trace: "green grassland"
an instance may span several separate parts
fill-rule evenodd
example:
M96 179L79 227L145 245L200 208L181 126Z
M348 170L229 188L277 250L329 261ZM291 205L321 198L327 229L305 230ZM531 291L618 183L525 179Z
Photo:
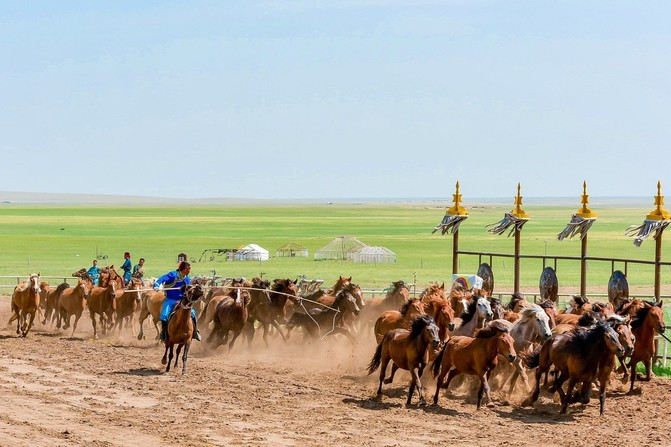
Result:
M121 265L124 251L132 251L134 264L141 257L146 258L147 275L158 276L176 267L176 254L185 252L195 261L206 248L236 248L253 242L269 250L272 258L265 262L214 262L194 263L192 274L209 274L213 268L219 275L252 277L262 274L268 278L305 276L324 279L327 284L333 283L339 275L352 276L355 282L366 288L383 288L399 278L412 283L415 274L418 288L432 281L449 282L452 268L452 236L430 233L446 212L444 207L400 204L382 205L355 204L351 205L259 206L186 206L178 207L36 206L4 204L0 209L0 275L24 275L37 270L43 275L68 276L74 271L89 266L96 253L109 254L111 264ZM640 223L652 208L631 207L610 205L595 210L601 216L589 232L589 254L595 256L653 260L655 243L649 239L638 249L623 232L630 225ZM580 256L580 240L560 241L555 238L579 206L524 206L531 218L522 231L522 254ZM470 217L461 225L459 245L462 250L513 254L513 238L486 233L485 225L499 221L512 206L470 206ZM353 236L371 246L385 246L397 254L396 264L371 264L342 261L313 261L314 251L339 236ZM588 285L589 293L605 293L611 270L611 263L594 261L589 264ZM630 265L628 275L630 286L644 294L653 294L653 266ZM557 273L562 291L577 292L580 278L579 264L574 261L559 261ZM493 261L496 291L510 291L513 283L513 259ZM523 260L521 266L521 287L527 291L537 291L542 265L539 260ZM291 241L309 248L309 258L290 258L274 257L276 248ZM478 268L478 257L461 255L460 272L473 274ZM671 273L666 266L661 274L665 294L671 283Z

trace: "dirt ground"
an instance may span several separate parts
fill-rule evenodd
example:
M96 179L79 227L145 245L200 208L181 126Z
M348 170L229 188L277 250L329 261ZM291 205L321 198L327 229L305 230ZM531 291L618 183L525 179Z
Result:
M509 405L496 393L497 408L476 410L474 398L464 388L442 395L438 406L405 406L409 375L399 373L393 385L385 385L382 399L376 399L377 375L366 376L364 370L375 348L372 336L354 347L347 340L335 338L317 344L303 345L298 334L286 344L275 338L267 349L258 337L251 351L239 342L230 354L224 347L210 354L196 341L190 354L188 375L181 376L181 366L167 374L159 362L164 351L152 340L138 341L129 333L93 341L90 320L83 317L75 336L39 325L24 340L3 323L0 335L0 446L267 446L478 446L537 445L642 446L671 445L671 419L666 415L671 395L671 381L663 379L641 384L641 393L626 397L620 384L612 380L603 418L598 415L598 400L586 406L572 405L568 415L558 416L559 406L545 394L533 409L517 407L523 396L515 396ZM0 320L7 321L10 315L8 298L0 298ZM436 386L427 371L425 379L429 401ZM144 322L149 337L156 333Z

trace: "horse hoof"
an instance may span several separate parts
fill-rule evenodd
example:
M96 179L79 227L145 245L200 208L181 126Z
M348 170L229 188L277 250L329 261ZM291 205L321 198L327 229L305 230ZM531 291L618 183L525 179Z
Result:
M427 402L423 400L422 399L419 403L419 406L424 407L422 406L427 406Z
M496 406L496 404L495 403L490 401L485 405L489 408L495 408Z

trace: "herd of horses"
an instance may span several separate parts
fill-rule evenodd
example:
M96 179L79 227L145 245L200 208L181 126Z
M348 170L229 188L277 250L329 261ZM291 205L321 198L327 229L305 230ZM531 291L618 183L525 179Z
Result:
M384 297L365 300L361 289L350 278L341 276L331 288L300 292L298 280L234 279L221 287L197 279L185 287L182 300L175 308L168 323L163 363L170 372L176 346L175 368L182 353L182 374L187 373L187 356L195 328L190 317L193 308L197 311L199 329L205 333L205 346L211 350L227 343L229 351L242 334L250 349L257 329L262 329L264 343L269 346L269 335L288 341L295 330L302 332L304 341L318 341L330 336L341 335L352 343L375 339L377 345L367 370L370 375L379 369L378 396L382 394L382 385L391 383L398 369L410 371L411 381L406 403L410 405L416 389L420 404L426 404L421 379L426 366L437 380L433 403L438 404L440 390L448 388L458 375L470 375L478 378L477 408L485 395L488 407L492 405L490 380L511 396L521 378L527 397L521 405L532 405L538 399L541 386L560 395L562 414L574 402L587 403L595 386L603 415L606 388L613 374L622 374L622 383L630 382L630 393L636 380L650 380L652 363L655 353L655 335L666 330L660 301L655 303L636 299L613 303L590 303L585 297L574 297L565 309L559 309L556 302L531 303L515 293L507 304L477 289L467 290L456 283L447 290L444 284L430 284L415 298L411 298L408 286L402 281L393 282ZM132 278L127 285L111 266L103 269L95 285L82 269L72 275L78 279L75 285L64 283L52 288L35 274L16 287L12 296L10 323L17 321L17 335L27 336L38 314L43 313L42 324L68 329L74 316L72 336L83 313L88 310L96 339L99 327L102 335L127 327L135 334L135 324L139 322L138 340L145 338L143 323L150 316L159 339L158 321L165 295L140 278ZM637 363L643 363L647 374L639 377L636 370ZM533 390L529 382L529 372L536 378ZM387 378L388 363L392 371Z

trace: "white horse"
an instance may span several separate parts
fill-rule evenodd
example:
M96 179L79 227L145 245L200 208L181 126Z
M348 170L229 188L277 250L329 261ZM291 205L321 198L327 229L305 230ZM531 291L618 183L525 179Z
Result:
M493 318L493 314L489 300L485 297L480 297L474 296L474 298L468 306L466 310L455 322L458 326L451 332L449 332L449 336L466 336L473 337L476 331L484 327L486 322Z

